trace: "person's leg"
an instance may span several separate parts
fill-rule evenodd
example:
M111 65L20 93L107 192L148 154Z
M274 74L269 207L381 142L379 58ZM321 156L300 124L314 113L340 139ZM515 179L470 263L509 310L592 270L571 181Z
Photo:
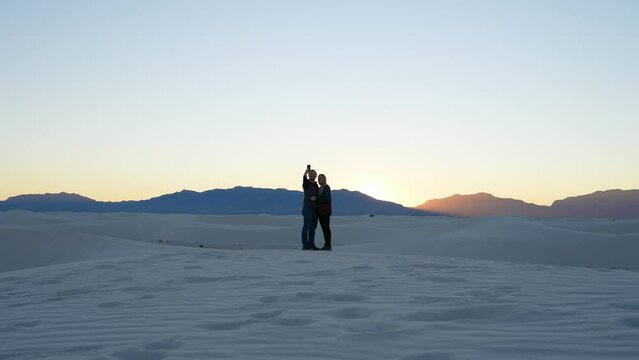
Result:
M323 249L330 250L332 249L331 237L330 222L330 215L326 216L323 216L319 217L319 221L321 226L324 238L325 243Z
M312 219L312 215L309 215L307 210L305 209L304 208L302 212L303 216L303 226L301 234L301 238L304 251L310 247L309 240L309 232L311 225Z
M321 227L323 236L324 238L324 247L326 247L327 242L326 225L326 217L325 215L321 215L320 217L319 215L319 223Z
M317 227L318 221L318 217L316 213L317 212L313 212L312 217L310 221L310 225L308 237L308 242L309 246L313 249L316 249L315 240L315 232Z

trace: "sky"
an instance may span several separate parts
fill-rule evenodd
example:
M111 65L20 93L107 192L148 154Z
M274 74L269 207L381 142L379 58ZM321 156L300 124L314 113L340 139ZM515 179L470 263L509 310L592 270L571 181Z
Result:
M144 199L186 189L200 191L238 186L301 189L301 177L307 164L325 174L331 187L361 191L375 197L413 207L433 198L481 192L542 204L573 195L614 188L639 189L639 69L639 1L373 1L243 1L128 1L52 1L6 0L0 2L0 199L26 193L74 192L99 200Z

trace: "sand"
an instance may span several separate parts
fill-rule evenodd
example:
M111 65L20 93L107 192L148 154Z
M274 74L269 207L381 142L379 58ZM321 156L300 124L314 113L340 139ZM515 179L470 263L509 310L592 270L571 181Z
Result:
M218 359L372 359L637 359L639 350L639 220L562 219L417 217L333 217L334 252L302 252L299 237L301 216L225 216L0 212L0 358L5 359ZM323 239L318 228L318 245Z

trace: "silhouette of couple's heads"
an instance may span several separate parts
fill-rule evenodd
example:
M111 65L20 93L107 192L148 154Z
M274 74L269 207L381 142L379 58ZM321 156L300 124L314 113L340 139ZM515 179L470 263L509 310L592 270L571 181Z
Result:
M326 183L326 177L323 173L318 176L316 171L314 170L310 170L308 175L310 180L314 180L317 178L320 185L325 185Z

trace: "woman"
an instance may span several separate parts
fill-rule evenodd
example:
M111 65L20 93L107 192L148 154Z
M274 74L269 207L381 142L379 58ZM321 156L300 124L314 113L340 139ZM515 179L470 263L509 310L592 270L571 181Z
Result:
M326 176L323 174L318 175L319 189L317 200L317 211L319 220L325 241L324 246L319 250L325 250L329 251L332 250L331 240L330 217L332 213L331 196L330 186L326 182Z

